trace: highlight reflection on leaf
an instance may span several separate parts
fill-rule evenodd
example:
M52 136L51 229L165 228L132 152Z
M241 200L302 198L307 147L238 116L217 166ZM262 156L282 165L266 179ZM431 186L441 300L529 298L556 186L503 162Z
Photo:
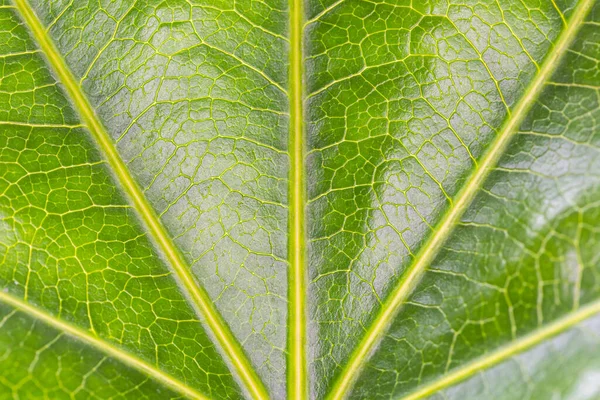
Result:
M593 0L415 0L161 0L139 1L0 0L0 399L269 398L593 399L600 395L595 372L600 365L600 72L600 2Z

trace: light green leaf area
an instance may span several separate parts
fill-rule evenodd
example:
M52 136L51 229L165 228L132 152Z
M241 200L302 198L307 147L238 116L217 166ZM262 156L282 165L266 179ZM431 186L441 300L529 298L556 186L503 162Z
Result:
M0 0L0 399L344 399L594 399L600 396L600 5L597 0L110 0Z

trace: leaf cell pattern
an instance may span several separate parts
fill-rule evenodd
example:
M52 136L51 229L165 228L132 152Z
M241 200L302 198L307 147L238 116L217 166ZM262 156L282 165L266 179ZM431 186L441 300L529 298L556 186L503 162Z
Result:
M2 8L3 36L7 38L1 57L4 63L1 90L11 97L0 128L2 145L1 162L2 267L0 273L4 294L38 306L48 314L84 329L152 364L164 368L183 382L211 395L234 396L240 393L228 369L169 270L161 260L132 210L118 189L104 161L69 105L23 26L19 24L12 9ZM35 328L40 322L29 321L15 310L5 312L6 324L14 326L14 333L8 328L2 329L6 338L2 348L11 350L11 343ZM64 335L58 332L23 342L23 348L33 350L33 343L40 343L40 349L66 346L65 360L87 350L65 342ZM109 379L109 374L137 375L116 362L104 372L105 357L91 357L82 361L82 372L87 364L90 377L99 373L99 379ZM27 381L20 371L13 376L4 376L6 387L18 394ZM84 396L85 388L65 385L65 394ZM59 393L45 392L41 388L39 392L50 398ZM3 360L13 363L7 351ZM18 104L34 105L27 109ZM8 363L2 369L10 372Z
M594 0L232 0L152 0L146 1L0 0L0 398L97 399L234 398L457 398L597 398L598 393L600 264L600 3ZM290 322L299 305L308 311L304 329L308 365L290 363ZM202 290L233 339L234 350L223 343L221 326L196 303L170 252L180 255L190 279ZM288 220L295 209L289 194L293 185L305 185L305 239L293 241ZM294 82L290 13L302 7L302 82ZM306 250L306 294L291 298L291 246ZM291 176L293 135L302 135L302 182ZM130 187L89 120L96 121L136 186ZM298 395L287 377L300 367L309 371L307 394ZM292 111L292 85L302 86L301 109ZM166 249L148 221L161 225L170 240ZM131 193L139 193L152 211L141 210ZM303 131L293 131L293 112L302 117Z

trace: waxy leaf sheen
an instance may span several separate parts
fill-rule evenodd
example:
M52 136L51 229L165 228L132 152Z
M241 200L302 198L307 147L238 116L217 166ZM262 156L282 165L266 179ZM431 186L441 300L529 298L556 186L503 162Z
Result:
M600 0L0 0L0 399L435 399L598 399L600 393Z

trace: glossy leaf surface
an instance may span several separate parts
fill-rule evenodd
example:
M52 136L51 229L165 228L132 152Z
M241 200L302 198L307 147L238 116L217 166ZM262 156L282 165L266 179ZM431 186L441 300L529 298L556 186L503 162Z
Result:
M589 399L600 397L600 157L600 3L594 0L384 0L164 0L136 1L0 0L0 399L224 398Z

